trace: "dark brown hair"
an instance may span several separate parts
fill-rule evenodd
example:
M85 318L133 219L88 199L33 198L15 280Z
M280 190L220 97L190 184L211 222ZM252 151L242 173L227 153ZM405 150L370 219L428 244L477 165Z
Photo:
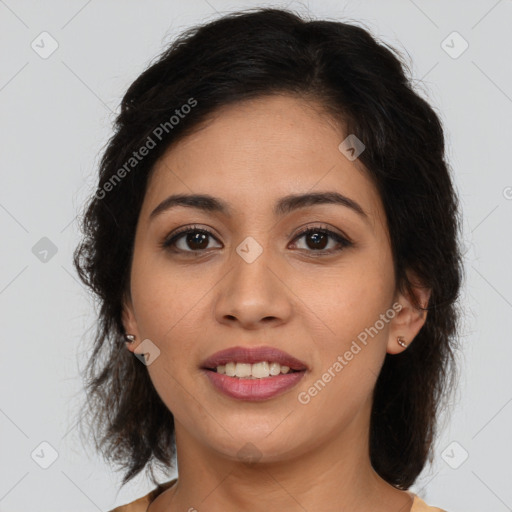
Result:
M316 101L350 134L355 134L367 147L358 158L377 187L384 206L390 234L397 288L416 298L405 271L410 269L431 292L426 322L409 348L398 355L387 354L375 387L370 429L370 458L376 473L400 490L411 486L432 454L440 408L448 404L448 395L456 381L455 353L459 315L456 302L464 273L458 236L461 228L457 198L445 159L442 123L432 107L413 90L410 72L399 51L377 41L368 31L354 24L323 20L306 20L287 10L262 8L233 13L183 32L130 86L123 99L113 134L101 159L97 191L85 207L81 226L84 236L74 255L74 263L82 281L93 291L100 303L93 350L84 373L87 395L86 422L94 437L95 445L105 458L124 467L123 486L146 467L155 483L154 464L164 469L173 467L176 452L173 415L158 396L145 366L124 347L122 316L123 301L129 294L129 279L136 223L155 161L172 145L196 129L222 106L271 94L291 94ZM155 144L145 156L135 161L132 153L150 142Z

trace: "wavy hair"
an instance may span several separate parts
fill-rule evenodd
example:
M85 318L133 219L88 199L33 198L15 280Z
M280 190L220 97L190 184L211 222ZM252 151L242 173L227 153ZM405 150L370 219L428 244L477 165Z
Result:
M376 472L395 488L406 489L412 485L432 455L440 410L448 404L449 394L456 382L456 354L459 313L457 303L463 272L459 238L461 227L458 200L446 161L443 128L438 114L413 88L410 70L400 52L377 41L368 30L348 22L306 19L288 10L261 8L232 13L182 32L132 83L123 98L112 135L101 157L97 190L84 207L80 225L83 235L72 259L82 282L92 291L99 304L92 354L83 373L87 398L84 419L100 454L124 469L123 486L146 467L155 485L154 467L173 468L176 454L173 416L154 389L145 366L125 348L122 314L124 300L129 296L129 282L135 230L146 187L157 159L173 144L200 127L221 106L271 94L290 94L319 104L349 134L355 134L367 147L358 158L380 193L387 218L397 286L415 301L414 288L405 271L413 271L423 285L431 289L427 319L412 345L399 355L387 354L374 390L370 426L370 460ZM137 163L129 159L151 139L157 144ZM171 118L185 112L176 124Z

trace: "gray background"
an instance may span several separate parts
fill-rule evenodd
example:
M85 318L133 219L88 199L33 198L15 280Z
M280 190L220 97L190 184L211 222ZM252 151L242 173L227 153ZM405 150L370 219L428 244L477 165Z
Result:
M512 1L366 1L256 2L213 0L191 0L187 2L67 1L39 2L0 0L1 67L0 72L0 104L2 111L0 215L2 238L0 277L1 344L0 373L0 511L104 511L148 493L153 485L141 476L118 493L121 478L80 440L75 425L83 395L79 369L85 365L94 318L92 301L78 280L70 260L79 237L76 215L87 196L94 190L99 153L111 134L110 127L125 89L176 34L192 24L214 19L224 12L257 5L289 6L300 12L363 23L374 35L411 55L414 78L423 81L422 94L436 107L445 125L449 158L463 205L467 275L462 297L465 313L460 360L462 376L452 411L444 419L444 429L436 442L434 465L426 467L413 489L428 503L455 512L511 511L512 507L512 425L511 344L512 290L511 258L512 180L510 153L512 126L512 77L510 64ZM47 59L39 54L51 49L51 38L39 35L46 30L59 46ZM41 442L50 443L58 457L46 470L38 464L51 461L51 448ZM470 46L459 56L465 40Z

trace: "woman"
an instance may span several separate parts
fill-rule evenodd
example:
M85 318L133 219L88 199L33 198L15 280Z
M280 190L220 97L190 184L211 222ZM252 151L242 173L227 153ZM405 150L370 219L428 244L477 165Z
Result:
M123 99L115 130L102 159L98 188L87 207L83 221L84 239L75 252L75 264L82 279L99 297L101 304L95 347L87 368L88 418L99 451L125 469L124 485L146 467L156 487L150 494L114 510L120 512L326 510L401 512L439 511L408 490L432 456L438 410L447 404L456 379L454 368L458 314L456 307L463 274L459 244L460 224L457 199L445 159L443 130L437 114L412 88L399 54L376 41L366 30L350 24L328 21L307 21L284 9L258 9L235 13L187 31L131 85ZM177 466L179 477L159 484L153 473L154 465L166 470Z

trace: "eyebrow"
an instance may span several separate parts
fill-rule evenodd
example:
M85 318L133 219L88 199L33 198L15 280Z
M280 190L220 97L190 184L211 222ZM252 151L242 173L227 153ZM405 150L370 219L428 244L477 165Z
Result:
M273 212L275 216L282 216L290 213L293 211L315 205L334 204L343 206L351 209L367 221L369 221L368 215L358 203L352 199L344 195L337 192L317 192L284 196L276 202ZM177 206L181 206L198 209L210 213L219 213L231 218L233 212L230 206L223 200L207 194L176 194L168 197L158 204L150 214L149 219L150 221L165 212Z

